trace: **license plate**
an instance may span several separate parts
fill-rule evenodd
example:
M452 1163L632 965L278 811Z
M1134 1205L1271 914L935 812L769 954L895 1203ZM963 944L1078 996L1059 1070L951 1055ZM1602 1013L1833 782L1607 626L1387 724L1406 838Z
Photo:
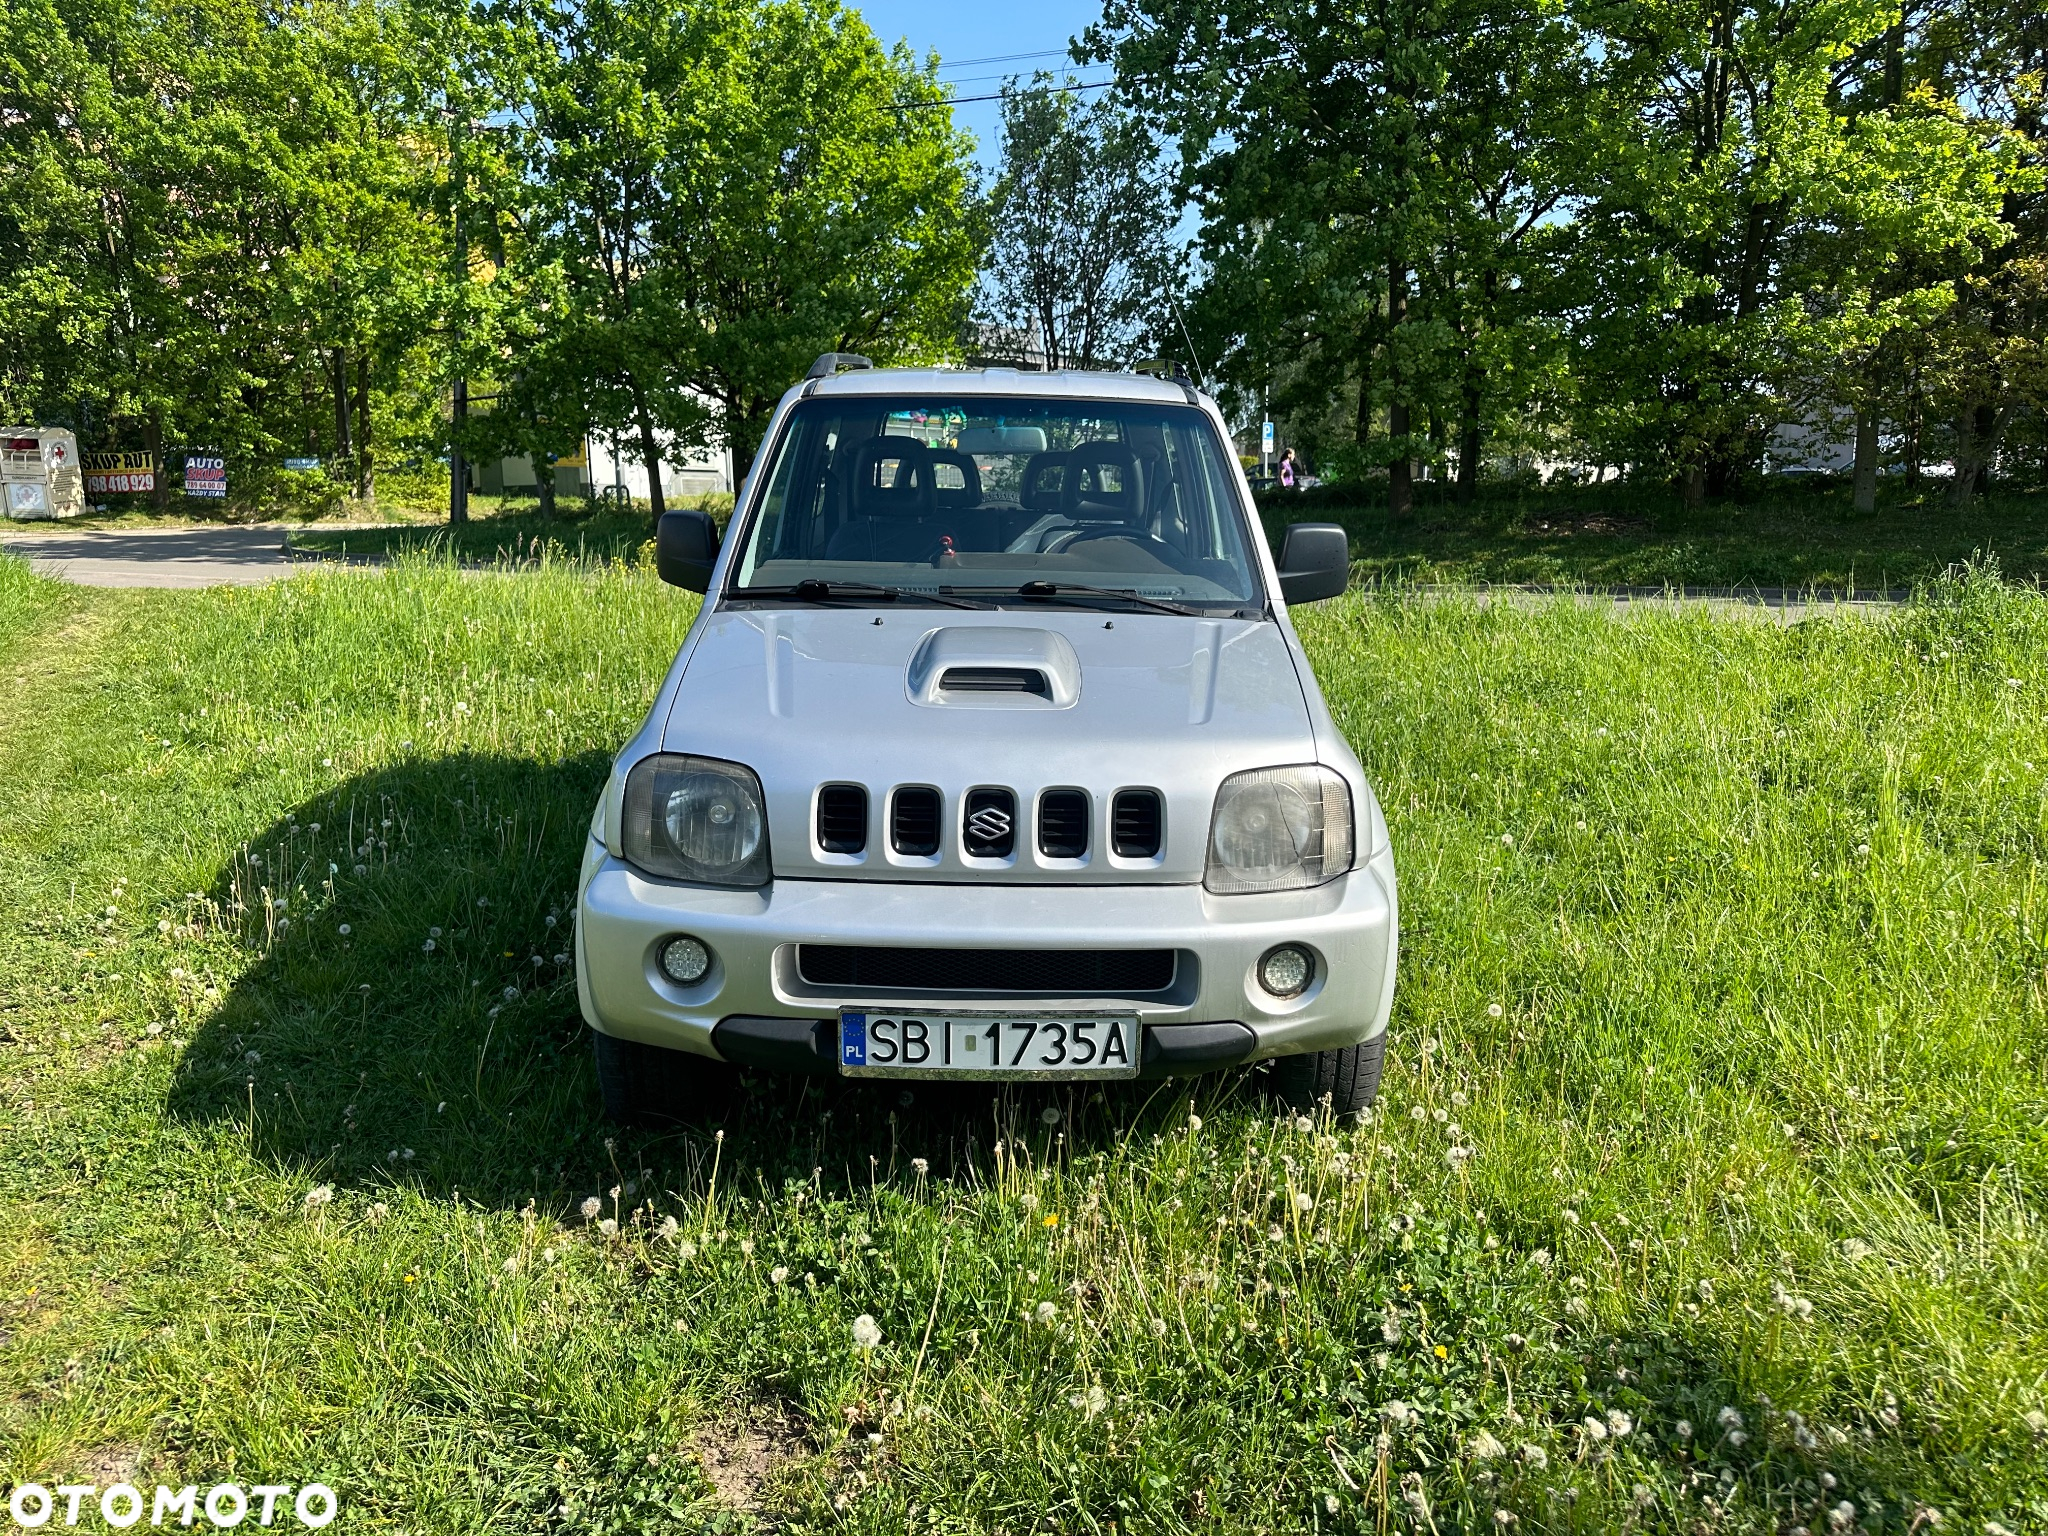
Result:
M844 1011L840 1017L840 1071L844 1076L943 1076L961 1078L1032 1077L1064 1079L1110 1079L1136 1076L1141 1038L1136 1015L1125 1013L1067 1014L1021 1014L949 1011L942 1012Z

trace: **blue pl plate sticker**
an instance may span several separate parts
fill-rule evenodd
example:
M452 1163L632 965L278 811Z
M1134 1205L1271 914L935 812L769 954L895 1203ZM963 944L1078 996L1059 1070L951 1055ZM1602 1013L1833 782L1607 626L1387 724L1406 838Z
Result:
M843 1066L863 1067L867 1064L866 1023L864 1014L847 1013L841 1015L841 1060Z

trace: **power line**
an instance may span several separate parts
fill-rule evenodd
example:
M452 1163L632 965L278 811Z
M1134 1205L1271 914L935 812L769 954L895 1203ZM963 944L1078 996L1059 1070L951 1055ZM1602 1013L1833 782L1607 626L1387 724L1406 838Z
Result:
M1086 91L1111 87L1116 83L1113 79L1096 82L1079 83L1069 86L1040 87L1021 90L1015 93L999 92L933 101L892 104L888 109L897 112L934 109L969 103L1000 100L1011 94L1038 94L1061 90Z
M942 81L941 84L954 85L976 83L991 80L1011 79L1016 77L1015 72L1008 72L971 77L957 77Z
M1065 48L973 58L942 63L942 70L1040 58L1068 56L1069 50Z

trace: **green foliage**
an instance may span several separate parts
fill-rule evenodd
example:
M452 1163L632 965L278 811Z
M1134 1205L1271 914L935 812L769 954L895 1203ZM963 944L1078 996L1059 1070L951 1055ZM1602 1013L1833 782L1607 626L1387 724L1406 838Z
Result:
M260 503L284 456L321 457L337 485L367 497L378 464L441 455L453 436L470 453L571 454L591 428L627 429L651 456L656 428L681 443L732 443L743 469L776 398L823 350L861 350L885 359L937 357L956 342L973 274L978 232L965 151L931 69L883 49L858 15L826 0L607 0L590 6L480 9L428 0L202 0L0 0L0 417L71 419L85 445L216 448L229 456L231 493ZM455 429L444 418L450 384L475 377L486 411Z
M11 339L0 361L0 415L69 414L87 447L116 442L219 450L229 456L231 486L283 456L330 446L336 396L405 391L398 367L429 306L417 276L434 231L413 196L422 169L406 106L408 40L397 14L356 0L310 0L280 8L233 0L171 5L109 0L9 0L0 10L0 93L10 105L0 127L0 327Z
M1074 90L1041 71L1027 87L1013 83L1002 93L1002 172L991 194L986 318L996 331L985 336L980 350L1049 368L1108 366L1133 360L1141 347L1177 354L1185 350L1175 309L1183 277L1171 230L1176 216L1154 136L1130 110L1108 95L1084 105Z
M1866 506L1884 424L1917 470L1924 411L1953 409L1957 494L1968 496L2014 418L2044 405L2041 78L2048 61L2038 8L1784 3L1780 0L1382 1L1334 9L1279 0L1232 8L1206 0L1111 0L1086 47L1183 151L1183 175L1201 213L1205 281L1193 314L1239 414L1270 401L1291 435L1337 475L1385 468L1396 507L1406 502L1413 464L1455 465L1465 500L1487 453L1617 465L1683 485L1691 499L1732 492L1757 466L1781 423L1836 428L1844 411L1861 417Z
M546 295L545 306L521 305L534 334L503 366L548 400L577 401L586 419L632 425L644 460L655 456L657 427L681 442L732 445L744 472L778 396L824 351L863 351L884 360L932 358L950 347L960 327L976 251L965 151L931 70L883 49L858 15L826 0L745 5L729 0L605 0L572 9L536 5L524 22L523 78L506 91L529 106L509 139L524 168L520 245L508 274L516 292Z

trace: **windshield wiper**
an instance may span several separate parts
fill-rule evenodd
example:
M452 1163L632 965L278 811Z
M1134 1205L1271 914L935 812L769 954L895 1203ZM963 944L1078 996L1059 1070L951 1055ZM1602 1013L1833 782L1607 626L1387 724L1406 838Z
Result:
M944 593L861 582L831 581L809 578L790 586L737 589L729 595L741 598L788 598L803 602L828 602L839 598L880 597L921 600L959 608L985 610L993 606Z
M1029 599L1051 601L1069 595L1123 600L1152 610L1185 616L1199 616L1200 610L1166 600L1149 597L1130 589L1110 589L1087 585L1034 580L1025 583L1017 589L1017 595Z

